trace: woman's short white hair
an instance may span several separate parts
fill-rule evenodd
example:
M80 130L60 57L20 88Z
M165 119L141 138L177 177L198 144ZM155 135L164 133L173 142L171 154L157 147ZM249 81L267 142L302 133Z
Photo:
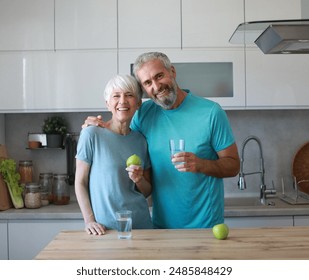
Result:
M104 92L104 97L106 101L109 101L111 95L115 89L124 91L132 93L137 97L138 101L140 101L142 97L142 92L140 86L137 81L133 76L127 75L117 75L110 79L106 85Z

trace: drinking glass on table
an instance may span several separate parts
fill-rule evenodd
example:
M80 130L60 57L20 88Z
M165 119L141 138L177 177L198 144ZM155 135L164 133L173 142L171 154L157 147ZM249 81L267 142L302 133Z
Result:
M170 148L171 158L176 154L180 152L184 152L185 150L185 140L183 139L170 139L169 145L170 143ZM176 162L173 164L181 164L184 162Z
M128 210L124 210L120 211L117 211L116 214L117 223L118 231L118 239L131 239L132 235L132 211Z

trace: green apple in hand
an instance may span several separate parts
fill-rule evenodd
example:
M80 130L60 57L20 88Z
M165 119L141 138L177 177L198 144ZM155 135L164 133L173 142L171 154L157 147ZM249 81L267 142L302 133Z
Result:
M229 233L229 229L227 225L223 223L222 224L218 224L213 227L212 230L213 234L217 239L222 240L227 238Z
M132 155L127 159L126 164L128 168L131 165L141 165L142 162L139 156L135 154Z

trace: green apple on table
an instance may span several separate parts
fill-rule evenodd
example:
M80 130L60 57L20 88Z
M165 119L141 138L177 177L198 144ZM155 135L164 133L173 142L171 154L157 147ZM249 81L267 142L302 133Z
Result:
M212 229L213 234L215 237L216 238L220 240L223 240L227 238L229 233L229 229L227 225L223 223L215 225Z

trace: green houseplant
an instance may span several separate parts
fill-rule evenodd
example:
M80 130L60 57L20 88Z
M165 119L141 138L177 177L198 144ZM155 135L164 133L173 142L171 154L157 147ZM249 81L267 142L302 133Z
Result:
M63 145L63 140L64 136L67 132L67 124L64 118L59 116L54 116L50 117L47 117L44 121L42 128L43 133L47 134L46 135L47 141L47 147L54 148L62 147Z

